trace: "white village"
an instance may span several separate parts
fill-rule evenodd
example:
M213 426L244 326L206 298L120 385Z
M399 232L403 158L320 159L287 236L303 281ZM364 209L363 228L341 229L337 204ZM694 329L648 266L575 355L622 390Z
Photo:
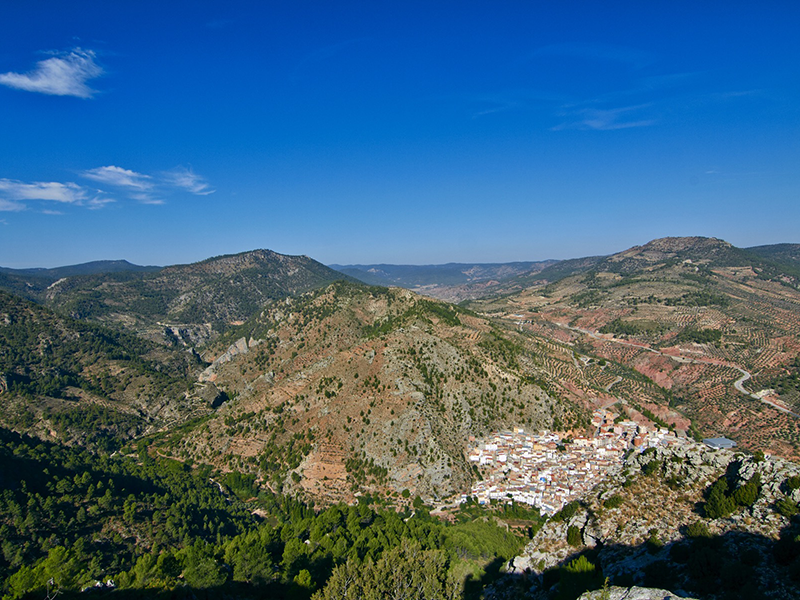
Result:
M628 420L615 422L615 413L602 409L594 412L592 422L596 433L591 437L577 437L563 440L555 433L544 431L537 434L527 433L521 428L497 433L483 443L473 440L468 452L469 461L478 465L482 478L471 488L471 495L479 504L487 504L493 501L515 501L538 507L543 514L554 514L567 503L578 498L599 482L606 474L622 467L625 456L630 451L641 451L653 447L678 444L693 443L664 428L651 427ZM461 501L468 500L465 493Z

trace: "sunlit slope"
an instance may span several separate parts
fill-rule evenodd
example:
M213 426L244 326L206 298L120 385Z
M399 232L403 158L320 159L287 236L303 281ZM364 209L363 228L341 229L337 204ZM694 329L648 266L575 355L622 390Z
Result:
M694 420L697 431L706 435L726 434L747 446L795 455L800 441L797 418L767 403L800 413L795 360L800 352L800 296L796 279L784 261L766 260L715 238L666 238L607 257L547 285L543 283L508 297L472 302L472 310L519 324L524 330L569 344L579 353L605 360L605 366L587 359L580 369L612 395L680 426L680 413ZM627 382L616 381L611 364L632 368L642 375L642 386L661 389L658 393L628 386ZM766 402L749 395L757 392Z
M513 425L532 429L578 427L588 423L584 409L571 401L554 382L539 377L547 349L528 338L451 305L422 298L406 290L370 287L342 282L316 292L272 303L265 311L225 336L205 358L217 360L200 378L225 390L231 400L211 419L187 435L173 439L167 450L175 455L259 472L275 489L289 488L319 499L347 499L360 492L418 493L436 499L465 491L474 475L464 456L468 438Z

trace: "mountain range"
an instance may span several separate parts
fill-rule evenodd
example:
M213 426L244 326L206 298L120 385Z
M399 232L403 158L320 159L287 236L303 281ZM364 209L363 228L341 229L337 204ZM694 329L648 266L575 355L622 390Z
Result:
M787 244L741 249L716 238L662 238L609 256L513 264L408 266L375 265L329 268L309 258L260 250L168 267L137 267L124 261L104 261L56 269L0 271L0 423L6 432L97 453L113 453L191 467L246 494L271 494L323 507L377 498L400 511L428 504L445 507L465 492L482 473L465 455L466 442L515 428L556 431L566 439L593 434L592 413L602 407L647 427L663 427L689 438L724 436L734 439L742 450L797 459L800 449L800 245ZM434 297L457 297L458 305Z

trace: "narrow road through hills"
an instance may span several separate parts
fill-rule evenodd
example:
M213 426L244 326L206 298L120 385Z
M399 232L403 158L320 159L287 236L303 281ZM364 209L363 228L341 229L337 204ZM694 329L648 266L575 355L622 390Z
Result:
M619 344L647 351L658 355L665 356L677 362L684 363L706 364L720 366L727 366L735 369L743 375L734 382L735 389L741 393L770 406L775 409L793 416L800 419L800 414L794 412L769 400L749 391L744 387L744 383L752 377L751 373L736 365L720 361L714 361L706 359L692 358L681 356L677 356L654 349L639 343L625 341L606 337L589 330L552 321L550 322L562 328L581 333L595 339Z

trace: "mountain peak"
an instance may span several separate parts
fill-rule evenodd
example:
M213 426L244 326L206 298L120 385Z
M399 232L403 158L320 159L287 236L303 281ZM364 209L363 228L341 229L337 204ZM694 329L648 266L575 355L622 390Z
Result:
M692 236L684 237L667 237L655 239L640 247L642 250L654 250L664 252L684 252L688 250L692 250L716 248L724 248L728 249L734 247L729 243L720 239L712 237Z
M641 246L635 246L611 256L606 260L610 263L627 263L632 260L630 267L634 264L655 263L677 258L689 259L693 261L711 261L721 264L740 263L742 251L724 240L711 237L688 236L686 237L668 237L655 239Z

